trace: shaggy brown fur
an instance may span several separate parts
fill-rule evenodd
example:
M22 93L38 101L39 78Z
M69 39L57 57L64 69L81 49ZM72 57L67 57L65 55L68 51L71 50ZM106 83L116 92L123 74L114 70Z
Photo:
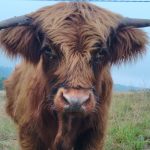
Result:
M19 133L20 145L22 150L81 150L102 150L104 146L104 142L108 113L111 99L112 87L112 81L110 73L110 65L131 60L144 53L147 41L145 33L138 29L125 27L117 30L117 25L123 17L88 3L62 3L49 7L43 8L36 12L28 15L33 18L33 26L27 27L16 27L4 30L0 33L0 41L4 48L6 53L10 56L17 56L18 54L24 57L24 61L17 67L12 75L5 82L7 97L7 112L19 126ZM78 92L90 90L92 98L90 103L87 108L86 115L80 116L64 114L61 107L63 104L56 109L56 106L61 104L60 95L61 89L76 89Z

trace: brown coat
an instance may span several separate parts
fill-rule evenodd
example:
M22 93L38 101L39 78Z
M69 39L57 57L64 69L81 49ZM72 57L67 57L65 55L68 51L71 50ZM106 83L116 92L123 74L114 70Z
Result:
M125 27L114 31L122 18L123 17L88 3L62 3L52 6L43 8L29 15L34 21L33 26L27 27L16 27L4 30L0 35L0 42L5 48L5 52L10 56L22 55L24 59L22 63L16 68L14 72L5 83L7 98L7 105L6 109L8 113L19 126L19 135L21 150L70 150L74 147L74 150L103 150L105 134L107 124L108 112L111 100L112 88L112 79L110 73L110 68L113 64L117 64L134 59L145 52L145 46L147 42L145 33L138 29ZM81 93L87 92L86 89L90 89L91 97L90 105L86 105L86 116L75 117L74 115L68 116L63 114L63 105L59 94L62 89L73 89Z

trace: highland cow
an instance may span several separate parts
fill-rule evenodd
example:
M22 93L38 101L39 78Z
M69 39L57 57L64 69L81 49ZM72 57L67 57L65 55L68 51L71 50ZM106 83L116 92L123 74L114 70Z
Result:
M17 17L0 22L0 41L1 45L8 56L13 57L19 55L23 57L22 63L18 66L10 77L5 82L7 101L6 111L18 126L19 132L19 139L21 150L102 150L104 146L105 135L107 124L109 106L111 102L112 88L112 79L110 73L111 66L123 62L127 62L140 56L144 53L147 42L147 37L145 33L137 28L150 26L150 20L125 18L119 15L85 2L71 2L69 3L60 3L52 6L46 7L25 16Z

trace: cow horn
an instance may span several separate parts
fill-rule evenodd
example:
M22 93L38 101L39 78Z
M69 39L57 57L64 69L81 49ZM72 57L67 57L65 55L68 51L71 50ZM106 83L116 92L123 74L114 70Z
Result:
M130 27L141 28L150 26L150 19L139 19L129 18L125 18L122 20L121 21L118 26L119 28L126 27Z
M0 30L3 29L10 28L8 27L22 26L26 26L31 25L32 21L32 18L31 18L27 16L17 16L19 17L14 17L0 22Z

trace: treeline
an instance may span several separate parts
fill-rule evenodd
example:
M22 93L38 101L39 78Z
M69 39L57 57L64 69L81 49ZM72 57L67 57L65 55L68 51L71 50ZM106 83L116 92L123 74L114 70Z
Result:
M3 90L4 88L3 81L6 79L4 77L0 77L0 90Z

